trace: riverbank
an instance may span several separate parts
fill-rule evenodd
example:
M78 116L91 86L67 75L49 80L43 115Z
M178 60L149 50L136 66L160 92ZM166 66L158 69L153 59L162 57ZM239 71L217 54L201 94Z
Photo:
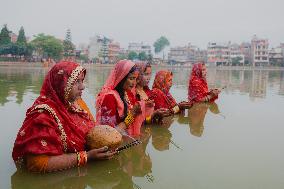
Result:
M284 67L259 67L241 66L208 66L208 69L227 70L284 70ZM46 67L43 63L39 62L0 62L0 67L4 66L11 67ZM156 68L160 68L173 69L171 68L177 69L182 68L189 69L192 67L190 66L172 65L152 65L152 67ZM110 68L114 66L114 64L91 64L85 63L87 64L82 64L86 67L110 67Z

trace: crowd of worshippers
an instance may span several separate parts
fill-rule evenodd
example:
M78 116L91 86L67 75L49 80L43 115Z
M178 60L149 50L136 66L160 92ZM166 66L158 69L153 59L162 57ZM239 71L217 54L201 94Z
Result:
M141 127L145 124L162 124L163 118L173 114L177 114L181 112L185 109L189 109L194 103L201 102L212 102L218 98L219 89L215 89L209 90L206 79L206 68L205 64L201 62L194 64L189 78L188 99L178 103L170 92L173 81L173 74L171 71L163 70L157 72L154 79L152 89L149 87L152 71L151 65L146 63L135 63L129 60L121 60L115 64L108 78L95 99L96 116L93 116L84 100L81 98L82 92L85 88L84 83L84 79L86 75L86 69L79 64L74 62L62 61L54 65L47 74L44 80L39 96L34 102L32 106L27 110L25 119L16 137L12 154L13 159L18 169L23 168L33 172L49 172L62 170L77 166L83 166L88 162L94 160L111 159L119 152L115 149L111 149L106 146L100 148L88 149L86 146L86 136L91 129L103 125L108 125L114 128L123 135L128 135L133 137L139 136Z

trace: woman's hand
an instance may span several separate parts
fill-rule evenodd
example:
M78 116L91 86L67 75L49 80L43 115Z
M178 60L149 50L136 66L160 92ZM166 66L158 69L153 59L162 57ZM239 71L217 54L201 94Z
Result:
M171 115L171 111L168 109L164 108L160 108L160 109L155 110L152 115L152 120L155 120L153 121L159 124L163 124L163 117L167 117Z
M178 105L180 109L190 109L188 108L192 107L192 102L188 101L190 102L184 101L183 101L178 104Z
M93 149L87 152L87 154L88 160L95 159L101 160L110 159L118 152L114 151L109 151L107 146L97 149Z

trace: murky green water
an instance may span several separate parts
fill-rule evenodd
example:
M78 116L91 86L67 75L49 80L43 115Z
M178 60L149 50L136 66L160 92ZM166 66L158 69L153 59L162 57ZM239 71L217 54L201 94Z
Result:
M43 175L17 172L11 157L11 153L16 134L23 121L26 109L30 106L38 95L44 76L48 70L40 67L32 67L22 68L0 66L0 118L1 122L0 143L1 147L0 160L0 188L30 189L35 188L77 188L119 188L123 189L130 188L142 189L153 188L183 188L206 189L211 188L222 189L247 188L251 189L268 188L284 188L284 154L283 150L284 138L284 71L250 70L223 70L209 69L208 80L210 87L218 87L227 86L215 104L201 104L194 107L183 115L167 119L167 124L162 127L153 126L144 128L142 137L143 145L137 146L125 151L112 160L89 163L85 168L79 170L75 168L67 171ZM110 68L98 68L87 66L88 70L86 81L87 88L84 93L83 97L94 113L94 98L107 78ZM186 99L187 91L188 69L173 69L174 75L174 85L171 90L174 96L178 101Z

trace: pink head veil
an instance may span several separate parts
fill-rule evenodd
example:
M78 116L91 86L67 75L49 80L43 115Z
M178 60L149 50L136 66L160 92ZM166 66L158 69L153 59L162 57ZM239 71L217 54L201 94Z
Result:
M129 72L135 64L132 61L128 60L122 60L118 62L112 70L105 84L102 88L100 92L97 96L96 105L96 115L97 119L95 120L99 121L100 115L101 117L100 112L101 106L106 95L111 94L113 94L115 98L117 101L118 108L118 112L119 116L122 116L124 112L124 105L117 91L114 90L115 88L121 81ZM101 123L96 123L99 124Z

